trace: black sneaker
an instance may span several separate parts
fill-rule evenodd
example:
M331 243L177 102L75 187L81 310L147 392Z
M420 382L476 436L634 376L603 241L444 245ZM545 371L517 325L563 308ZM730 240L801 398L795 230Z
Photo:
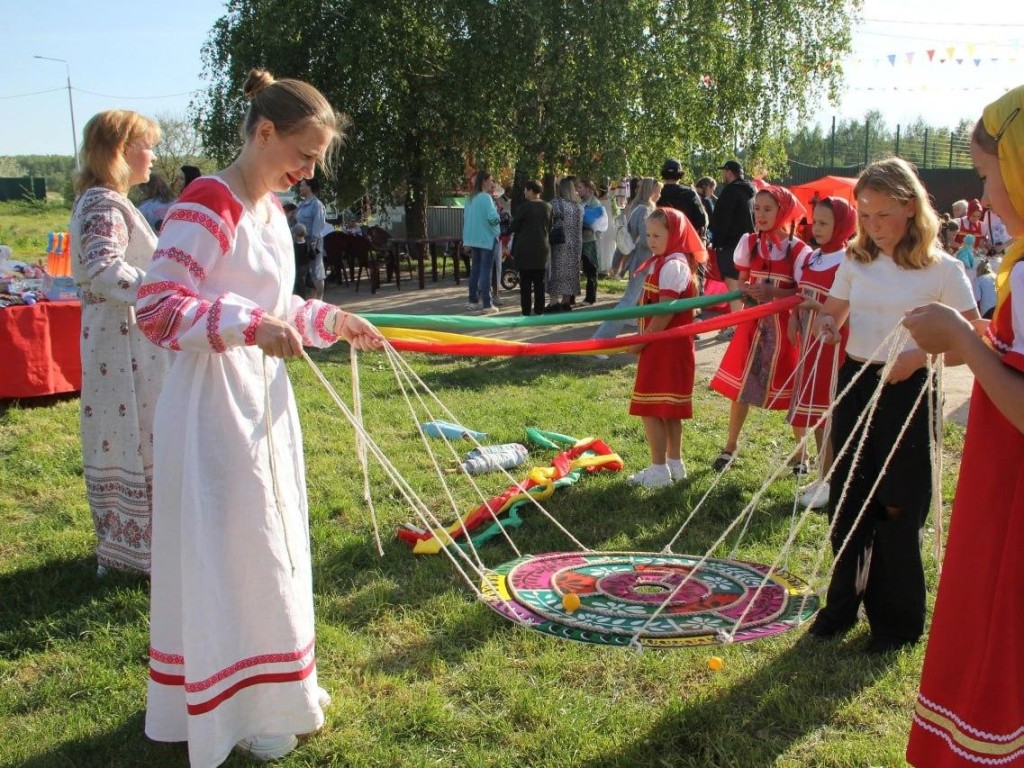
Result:
M724 450L723 449L713 462L713 470L720 473L725 471L731 464L734 459L734 454Z

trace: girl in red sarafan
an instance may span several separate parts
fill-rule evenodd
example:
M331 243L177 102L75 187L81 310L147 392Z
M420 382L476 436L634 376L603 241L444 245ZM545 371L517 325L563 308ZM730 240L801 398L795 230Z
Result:
M804 358L803 370L797 373L795 391L788 416L790 425L803 429L813 427L829 408L835 393L835 372L845 359L845 340L848 335L848 327L844 325L840 332L842 339L838 345L825 345L808 334L811 325L826 300L838 269L846 255L846 243L855 232L857 225L857 210L842 198L828 197L817 203L813 209L812 230L815 241L822 245L795 264L794 277L798 285L798 292L806 298L804 304L791 314L789 324L789 340L795 344L799 335L809 347ZM830 484L819 479L803 490L800 504L819 509L828 502ZM832 464L831 441L825 440L825 425L815 428L815 440L819 456L818 469L823 477Z
M692 395L695 366L693 337L686 337L634 345L633 351L639 354L637 373L629 408L629 415L641 416L651 456L651 465L627 478L630 483L650 488L666 486L687 476L681 457L682 420L692 418ZM706 261L707 256L702 241L686 217L674 209L658 208L647 219L647 243L654 256L637 269L641 273L649 266L641 302L646 305L696 296L696 263ZM639 319L639 337L693 322L693 310Z
M741 430L751 405L777 410L789 410L792 391L792 381L797 362L797 349L787 336L789 312L785 311L739 325L716 373L711 381L711 388L732 400L726 445L712 465L717 472L725 471L734 459ZM756 302L765 302L793 295L796 291L794 264L804 259L811 249L793 234L797 223L804 213L804 207L788 189L770 184L755 194L753 206L755 232L743 236L736 248L734 262L739 270L744 292ZM801 460L793 467L796 474L806 474L806 466ZM802 428L793 427L798 440L802 437Z
M970 323L948 307L933 303L910 312L904 321L919 346L928 353L951 353L969 366L975 377L960 473L953 505L948 541L907 751L908 762L922 768L950 768L964 766L1024 766L1024 557L1024 383L1024 159L1024 86L1019 86L986 107L971 139L971 157L985 184L984 199L1003 220L1015 241L1004 258L997 279L999 301L984 341L975 334Z

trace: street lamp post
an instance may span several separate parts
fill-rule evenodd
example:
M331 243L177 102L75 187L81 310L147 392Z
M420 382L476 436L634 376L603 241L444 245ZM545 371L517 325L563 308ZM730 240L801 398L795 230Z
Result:
M77 142L77 132L75 122L69 64L68 60L38 55L33 55L36 59L52 61L65 64L67 76L67 84L73 141L75 165L77 170L80 170L80 161Z

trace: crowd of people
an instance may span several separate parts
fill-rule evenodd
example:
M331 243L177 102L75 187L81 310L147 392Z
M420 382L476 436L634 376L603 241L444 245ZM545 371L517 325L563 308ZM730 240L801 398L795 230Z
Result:
M870 653L889 653L916 643L925 631L926 589L920 542L934 492L929 443L936 436L921 396L929 386L929 354L970 366L976 378L959 487L908 754L914 765L940 766L1024 756L1013 735L1024 730L1018 692L1005 682L1019 679L1018 643L1024 502L1018 477L1024 445L1023 302L1012 302L1024 289L1024 86L989 106L974 130L971 151L986 191L940 219L912 167L898 157L875 162L860 174L851 202L828 196L807 209L784 187L748 181L738 160L725 162L721 187L708 177L686 186L680 161L666 159L659 178L636 178L628 204L587 178L563 178L549 204L538 181L529 181L505 218L490 173L477 171L465 212L464 244L472 250L468 309L483 315L497 312L491 288L503 238L510 238L524 315L571 311L576 296L593 305L604 244L611 240L620 258L610 268L630 275L620 306L648 305L698 296L711 258L720 277L751 306L798 295L800 306L742 323L721 338L730 342L710 386L731 401L727 439L712 468L727 472L740 455L740 434L750 406L784 411L797 439L814 427L820 477L802 492L804 506L828 506L835 563L824 604L808 632L822 642L842 636L867 616ZM344 122L313 86L253 69L245 84L244 146L232 164L206 177L184 166L177 196L151 170L160 126L138 113L112 109L86 124L71 224L75 276L83 295L81 429L86 487L97 537L98 574L115 567L151 575L150 663L146 734L157 741L187 741L193 765L219 765L235 747L261 760L282 757L322 724L331 697L317 684L311 570L301 430L284 360L343 339L359 350L381 348L381 333L355 315L323 301L325 211L314 169L331 162ZM657 489L686 479L681 423L693 417L694 337L646 337L693 323L690 310L642 318L629 350L639 358L628 412L641 418L652 463L628 477L632 484ZM298 186L301 201L289 218L275 194ZM608 321L596 330L597 339L617 336L625 324ZM809 457L796 455L793 474L809 475ZM146 189L138 209L126 197L134 184ZM911 335L896 349L892 332L901 322ZM810 224L811 244L796 236L801 217ZM822 425L838 389L847 392Z

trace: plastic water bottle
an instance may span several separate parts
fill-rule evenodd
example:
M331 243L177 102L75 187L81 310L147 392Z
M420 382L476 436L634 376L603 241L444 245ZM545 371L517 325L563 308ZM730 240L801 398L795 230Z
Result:
M467 453L466 459L462 465L463 470L469 474L476 475L500 469L509 469L519 466L526 460L528 453L526 447L518 443L510 443L490 446L482 446Z

